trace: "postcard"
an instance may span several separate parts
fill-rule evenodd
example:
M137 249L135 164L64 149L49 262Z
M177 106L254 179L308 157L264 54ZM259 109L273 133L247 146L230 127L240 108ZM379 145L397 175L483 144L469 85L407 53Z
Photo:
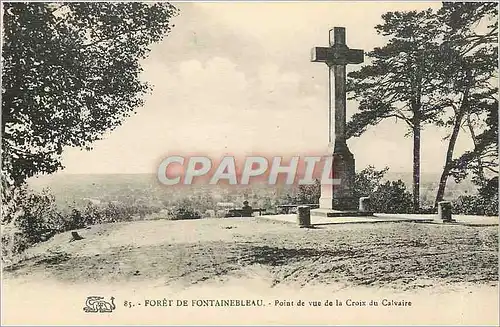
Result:
M275 2L6 2L2 4L2 325L156 325L383 325L499 325L498 240L498 2L317 1Z

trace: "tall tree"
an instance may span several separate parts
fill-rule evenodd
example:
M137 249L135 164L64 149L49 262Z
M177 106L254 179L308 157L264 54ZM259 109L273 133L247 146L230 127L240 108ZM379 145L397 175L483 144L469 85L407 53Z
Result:
M142 96L150 89L147 84L139 80L141 70L140 61L146 57L152 43L160 41L171 30L170 19L178 13L177 9L169 3L66 2L56 3L33 2L27 3L3 2L2 93L2 175L7 175L17 184L38 173L52 173L61 168L61 153L66 146L90 149L92 143L117 126L138 107L142 104Z
M488 107L485 122L486 126L482 132L477 134L472 129L470 134L473 139L474 146L472 150L466 152L452 162L450 174L458 181L466 177L469 173L473 174L473 182L481 188L493 189L493 191L498 190L498 176L499 172L498 153L498 100Z
M438 56L439 48L436 41L438 21L431 9L425 11L389 12L382 16L384 23L375 27L378 34L388 37L386 45L367 53L371 63L363 67L358 71L349 73L348 88L350 98L359 100L359 112L354 114L347 127L349 136L359 136L371 125L375 125L387 118L401 119L409 127L409 133L413 138L413 211L419 211L420 183L420 158L421 128L428 122L434 119L436 112L431 100L435 92L434 79L436 75L434 57Z
M442 117L436 123L449 127L448 144L444 163L435 200L435 205L443 199L448 177L453 173L454 164L460 165L462 170L471 164L470 159L474 161L478 168L491 161L482 162L486 150L495 152L496 146L492 147L491 138L485 138L486 133L478 138L476 128L481 128L488 116L491 117L493 107L498 110L497 86L498 80L498 4L490 2L481 3L477 2L463 3L456 3L444 3L437 15L442 36L440 65L437 70L440 74L438 88L440 92L440 97L436 105L442 108ZM474 144L474 150L458 161L453 160L454 151L459 134L464 127L468 130ZM480 179L484 179L483 170L478 169L475 175ZM484 144L486 139L490 142L489 147ZM486 126L486 130L492 130ZM498 144L495 137L495 144Z

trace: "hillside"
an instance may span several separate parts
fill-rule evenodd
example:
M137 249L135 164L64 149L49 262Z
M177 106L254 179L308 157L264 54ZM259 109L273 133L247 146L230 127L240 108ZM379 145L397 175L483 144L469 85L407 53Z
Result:
M484 227L448 226L402 223L336 225L324 226L312 229L299 229L292 225L273 222L256 218L235 219L208 219L185 221L168 221L164 220L96 225L80 231L83 240L71 242L69 233L61 234L28 250L23 261L6 268L5 278L28 275L72 282L96 281L161 280L164 284L188 285L212 281L222 282L232 276L243 276L256 268L271 287L277 284L290 284L298 286L339 283L350 285L386 286L405 289L461 282L490 283L498 279L498 250L497 246L498 232L497 227Z

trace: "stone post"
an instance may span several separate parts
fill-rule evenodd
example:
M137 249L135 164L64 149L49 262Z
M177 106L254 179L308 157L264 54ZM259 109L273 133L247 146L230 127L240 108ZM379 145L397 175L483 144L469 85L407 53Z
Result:
M362 212L371 212L372 210L371 205L371 201L370 197L361 197L359 200L359 211Z
M442 220L444 222L451 222L453 221L452 216L452 207L451 202L447 201L440 201L442 202L438 202L438 218Z
M310 227L311 225L310 212L310 207L308 206L298 206L297 209L297 218L299 226L299 227L303 228L304 227Z

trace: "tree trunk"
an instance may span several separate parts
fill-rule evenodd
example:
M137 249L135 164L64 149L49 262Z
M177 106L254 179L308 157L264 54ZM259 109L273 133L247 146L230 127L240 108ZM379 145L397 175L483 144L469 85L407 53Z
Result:
M419 193L420 187L420 137L421 133L420 126L420 122L418 118L414 119L413 132L413 212L418 213L420 206L420 191Z
M447 179L450 173L454 150L459 133L462 121L463 116L460 112L456 117L453 128L452 133L450 137L446 154L445 163L440 179L434 206L437 207L438 202L442 201L444 194L446 186Z
M476 149L478 145L478 141L469 115L467 117L467 123L472 141L473 141L474 149ZM478 167L477 175L478 175L480 181L485 181L484 174L482 166L483 168L483 163L480 155L478 155L476 159Z
M448 148L446 154L445 163L440 179L435 201L435 207L437 207L438 202L443 200L447 179L449 175L451 168L451 163L453 158L453 154L455 146L460 130L462 122L464 115L468 108L468 100L471 84L471 70L466 70L467 78L467 82L459 108L455 108L455 119L453 128L448 145Z

